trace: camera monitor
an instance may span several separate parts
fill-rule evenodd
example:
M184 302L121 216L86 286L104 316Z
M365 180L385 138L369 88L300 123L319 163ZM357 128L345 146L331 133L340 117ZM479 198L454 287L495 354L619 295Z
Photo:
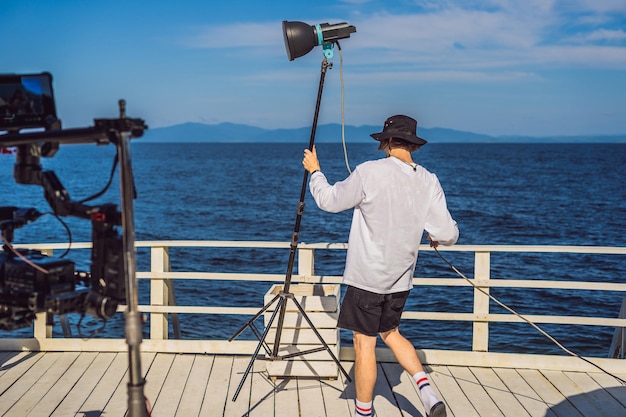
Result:
M16 131L27 128L48 128L57 120L52 85L52 77L50 73L45 72L37 74L0 74L0 131Z

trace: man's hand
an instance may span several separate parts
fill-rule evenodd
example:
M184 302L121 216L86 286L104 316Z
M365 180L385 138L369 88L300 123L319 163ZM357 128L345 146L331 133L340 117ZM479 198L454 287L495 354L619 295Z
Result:
M317 170L320 170L320 165L317 156L315 144L311 152L308 148L304 150L304 157L302 163L304 167L309 173L313 173Z
M431 236L428 233L427 238L430 242L430 247L432 247L436 249L439 245L439 242L437 241L432 240Z

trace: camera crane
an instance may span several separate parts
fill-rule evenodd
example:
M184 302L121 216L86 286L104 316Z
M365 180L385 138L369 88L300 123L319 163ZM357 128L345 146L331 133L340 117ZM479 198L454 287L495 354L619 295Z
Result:
M112 301L126 300L125 331L129 357L128 412L129 417L148 417L140 359L140 346L142 339L142 322L138 307L136 272L136 257L134 245L134 222L133 201L135 194L129 144L131 138L142 136L147 127L143 119L126 118L126 104L124 100L119 100L119 119L95 119L93 127L69 129L61 129L55 110L50 73L0 76L0 84L23 89L32 97L35 104L27 114L12 113L7 116L0 115L0 130L9 131L0 136L0 148L17 147L17 161L14 168L14 176L17 183L43 186L46 200L57 215L82 217L92 221L93 239L91 278L92 294L98 294L92 313L105 315L114 313L113 304L99 302L109 297ZM83 143L116 144L119 167L121 211L117 211L117 205L88 206L80 202L73 201L53 171L43 171L39 162L41 156L52 157L56 152L60 144L79 144ZM2 236L9 237L15 227L20 227L30 220L21 217L23 209L0 208L0 215L14 217L0 222L6 225ZM46 131L20 133L21 128L45 127ZM122 236L118 236L114 226L122 226ZM37 213L30 213L36 217Z

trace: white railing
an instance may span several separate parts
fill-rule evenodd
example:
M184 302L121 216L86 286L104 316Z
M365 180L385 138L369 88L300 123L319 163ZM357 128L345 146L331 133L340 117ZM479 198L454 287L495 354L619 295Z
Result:
M440 252L466 252L474 254L473 273L469 282L462 278L414 278L414 286L473 287L473 312L443 312L405 311L403 318L409 320L467 321L473 323L472 352L428 350L421 351L423 360L428 363L469 364L496 366L504 362L513 366L585 369L587 364L565 365L564 359L553 355L514 355L489 352L489 327L491 323L515 323L523 321L513 314L495 314L490 312L489 290L493 288L510 288L609 291L626 292L626 283L595 282L582 280L570 281L542 279L495 279L491 277L491 254L502 252L529 253L569 253L625 256L625 247L561 246L503 246L459 245L447 248L440 247ZM150 248L150 271L137 271L137 279L150 279L150 304L138 306L140 311L150 315L149 337L142 342L142 349L150 351L251 354L258 341L196 340L169 339L168 331L172 315L193 313L204 314L253 316L262 308L185 305L173 305L171 282L178 279L193 280L230 280L238 282L255 281L284 282L285 274L197 272L171 272L169 252L174 247L198 248L287 249L291 246L287 242L237 241L136 241L136 248ZM52 337L51 327L46 325L42 316L34 324L33 338L8 339L0 337L0 350L107 350L122 351L127 349L123 339L90 339ZM292 278L292 283L341 284L341 276L317 275L315 268L315 252L323 250L346 250L347 243L300 243L298 247L297 266ZM626 318L616 318L618 311L606 311L606 317L527 315L527 319L535 323L569 325L602 326L616 328L626 328ZM38 244L28 246L51 255L54 250L65 249L67 244ZM596 358L594 361L620 367L626 373L626 361ZM351 348L341 347L341 358L350 358ZM88 249L89 243L72 244L74 249ZM389 358L389 352L380 351L380 358ZM421 251L433 251L424 245ZM125 306L120 306L119 311L123 311Z

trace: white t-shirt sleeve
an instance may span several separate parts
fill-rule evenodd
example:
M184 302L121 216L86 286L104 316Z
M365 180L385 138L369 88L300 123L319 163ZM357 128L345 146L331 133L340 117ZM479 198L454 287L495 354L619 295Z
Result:
M310 180L310 191L316 203L320 209L328 212L335 213L350 209L354 207L360 203L363 197L363 190L361 180L357 169L349 177L342 181L338 182L331 186L328 182L324 174L320 171L313 174Z
M447 246L455 244L459 236L459 232L457 224L453 219L448 209L444 192L437 178L430 208L425 225L425 229L429 234L432 240Z

